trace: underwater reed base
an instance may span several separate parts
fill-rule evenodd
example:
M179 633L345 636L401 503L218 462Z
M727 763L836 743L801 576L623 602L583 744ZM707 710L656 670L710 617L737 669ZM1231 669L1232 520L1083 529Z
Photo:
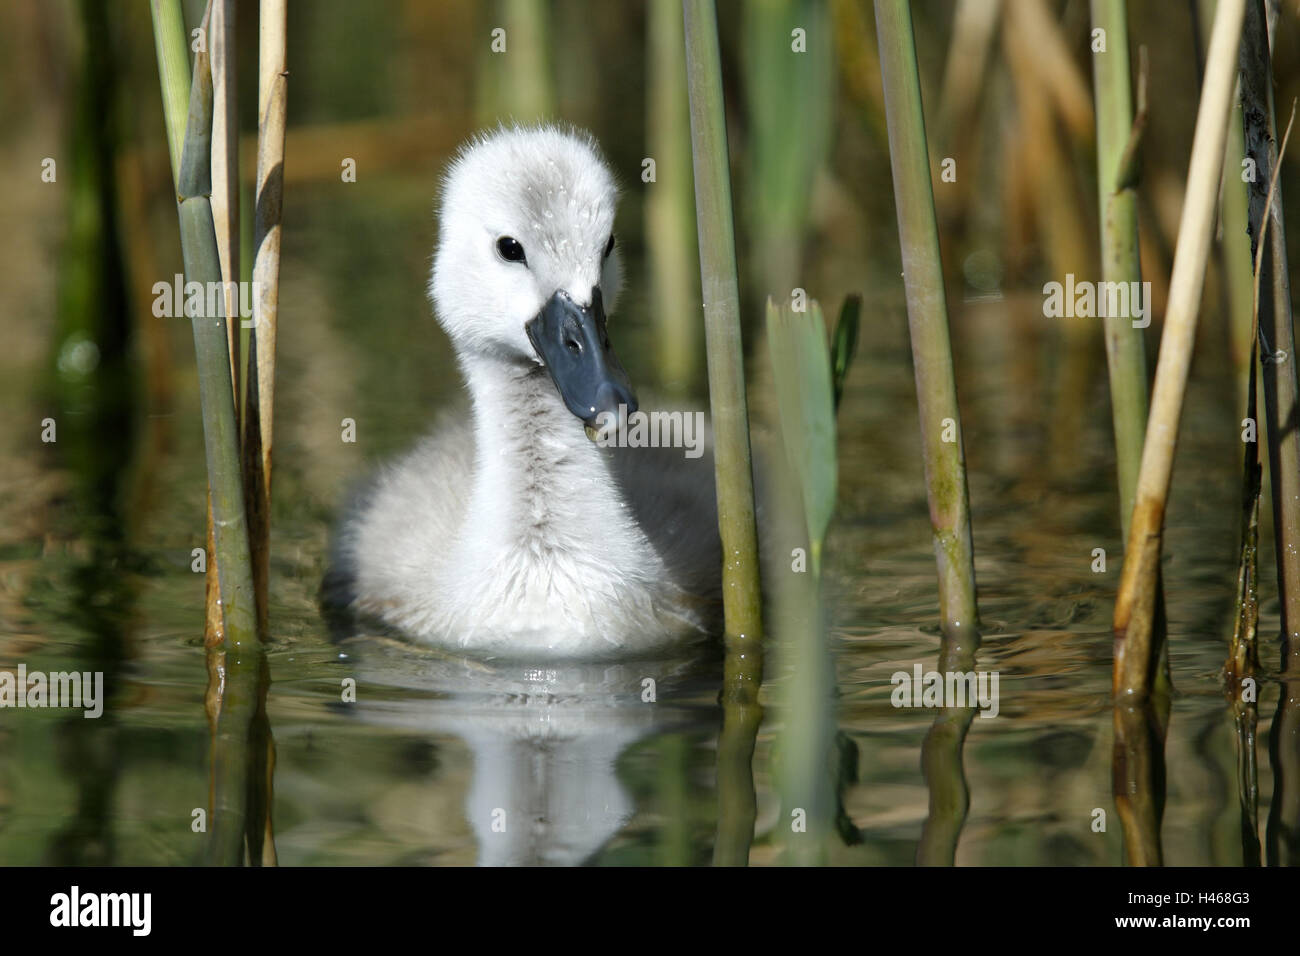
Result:
M716 10L713 0L682 0L700 260L711 414L715 440L715 465L719 528L724 558L722 572L726 652L721 698L725 715L718 753L719 814L714 863L725 865L745 865L752 840L757 806L751 769L754 743L761 716L758 693L762 678L762 614L749 431L742 348L732 200Z

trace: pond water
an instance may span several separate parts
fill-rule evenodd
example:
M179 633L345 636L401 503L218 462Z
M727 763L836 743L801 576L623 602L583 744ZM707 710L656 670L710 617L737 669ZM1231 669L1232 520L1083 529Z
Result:
M268 715L276 746L273 823L281 864L708 863L717 824L718 667L690 660L523 667L461 660L379 638L334 642L316 604L333 519L349 484L418 437L461 385L423 294L433 227L430 178L374 177L350 186L298 186L288 192L277 392ZM8 863L189 864L203 859L204 836L192 830L193 810L207 806L209 738L204 713L203 576L191 571L192 549L203 545L205 480L189 328L176 320L155 321L174 361L168 394L132 384L133 414L112 420L98 403L70 404L61 427L87 445L41 445L39 423L50 404L37 333L19 334L0 389L6 414L0 447L0 668L104 670L110 696L102 719L57 710L0 711L0 859ZM1032 288L951 304L971 489L982 630L979 669L1000 673L1000 714L972 722L963 757L971 804L955 857L958 864L1119 864L1124 850L1111 795L1111 612L1121 555L1102 341L1088 332L1067 353ZM934 713L890 706L891 675L937 661L936 592L908 342L896 258L869 277L859 351L840 413L840 492L827 552L825 590L837 682L837 728L858 752L858 773L841 795L862 842L832 849L834 863L913 864L930 800L919 755ZM1190 392L1169 515L1165 566L1174 697L1169 728L1163 841L1168 864L1241 864L1235 737L1218 679L1231 629L1238 502L1235 388L1222 361L1220 316L1209 314ZM654 391L653 337L638 239L628 239L629 283L611 333L637 387ZM759 807L752 863L778 863L781 809L773 790L772 745L782 713L768 706L753 760ZM1265 746L1277 688L1266 682L1260 709L1260 799L1266 809L1273 790ZM808 286L833 307L854 285L842 265L824 267ZM1265 668L1277 665L1277 604L1265 599L1261 624ZM770 376L754 374L754 418L771 420ZM494 832L498 810L530 825ZM636 236L638 209L630 202L621 235ZM786 676L771 662L765 704ZM644 677L657 679L656 703L641 701ZM342 701L344 679L357 681L357 702ZM1092 829L1096 807L1110 816L1105 833ZM1260 564L1271 581L1272 551L1265 539ZM1107 571L1094 572L1094 548L1106 549ZM355 420L356 443L341 440L346 418Z

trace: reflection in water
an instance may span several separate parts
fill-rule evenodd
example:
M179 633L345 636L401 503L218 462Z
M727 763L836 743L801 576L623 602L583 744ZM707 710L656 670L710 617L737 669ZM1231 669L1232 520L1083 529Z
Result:
M1128 703L1117 700L1114 710L1113 791L1124 834L1126 862L1136 866L1157 866L1164 865L1160 831L1165 801L1165 775L1164 746L1169 717L1170 703L1168 696L1156 694L1144 702Z
M941 708L922 745L921 762L929 794L929 809L917 851L917 865L954 866L958 841L969 810L970 796L962 759L965 740L977 708L973 699L970 706ZM952 635L943 631L937 669L940 674L973 672L979 641L978 632Z
M342 705L350 715L371 724L458 737L473 751L474 769L463 810L477 840L479 865L576 865L589 861L631 818L635 807L617 772L618 759L631 745L650 736L714 725L714 715L673 705L675 699L695 697L702 688L717 685L716 665L699 663L699 656L617 663L481 661L417 648L386 639L356 638L344 642L347 655L356 657L357 703Z
M76 785L76 811L49 839L47 862L63 865L105 865L115 863L114 802L121 764L117 707L135 597L134 580L126 573L132 562L121 505L134 445L134 397L122 252L118 240L114 103L118 85L113 45L89 40L108 35L107 11L98 4L86 2L77 9L84 40L73 111L70 216L59 293L53 384L58 428L53 446L73 479L70 537L85 544L84 559L69 569L70 594L63 613L76 635L76 670L103 673L104 709L101 718L87 720L77 708L59 720L54 746L59 768Z
M275 750L267 710L267 695L271 684L269 666L261 642L239 652L247 661L232 660L228 654L222 654L219 701L220 713L214 730L210 725L210 751L209 790L211 821L207 861L215 865L275 865L277 861L272 822L272 800ZM209 699L214 695L210 684ZM237 671L230 664L240 665Z
M1266 835L1268 866L1292 866L1300 864L1300 680L1293 669L1279 678L1280 694L1270 733L1269 750L1274 778L1274 794L1268 819ZM1294 655L1288 656L1284 649L1283 662L1291 661L1291 667L1295 668Z
M729 648L726 656L722 698L723 722L718 741L717 776L718 799L717 824L713 861L715 865L744 866L748 862L757 813L757 796L754 784L753 761L756 740L764 712L758 699L762 679L763 655Z

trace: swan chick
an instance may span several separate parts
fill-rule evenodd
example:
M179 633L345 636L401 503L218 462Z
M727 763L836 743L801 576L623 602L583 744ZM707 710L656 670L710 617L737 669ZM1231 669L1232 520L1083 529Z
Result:
M470 398L470 414L445 420L407 455L381 470L357 498L337 537L333 568L326 580L327 599L422 642L496 656L624 657L651 653L712 630L719 614L720 567L711 454L689 459L674 449L604 447L593 440L597 423L638 409L634 390L611 344L608 326L620 286L620 257L614 232L617 186L592 137L578 131L543 126L502 128L469 141L451 164L442 189L438 239L429 289L437 319L451 341Z

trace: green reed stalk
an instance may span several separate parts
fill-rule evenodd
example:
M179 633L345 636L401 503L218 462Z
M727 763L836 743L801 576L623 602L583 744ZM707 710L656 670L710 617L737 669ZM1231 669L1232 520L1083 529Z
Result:
M723 573L728 636L756 649L762 633L750 447L742 349L730 179L715 8L712 0L683 0L701 270L712 419L715 436L720 531L726 556Z
M827 4L818 0L756 0L743 6L742 30L745 103L749 122L749 190L750 276L761 293L772 294L779 300L787 299L798 279L815 175L826 159L831 138L835 84L831 26ZM800 41L791 35L795 27L805 31ZM801 41L803 53L793 49Z
M256 685L262 665L262 652L256 629L253 577L244 502L239 446L225 317L197 315L192 316L215 545L224 628L225 686L214 750L214 801L210 852L215 863L236 864L243 861L247 786L246 774L249 726L256 708ZM221 282L221 270L209 194L213 89L208 55L202 52L196 57L177 183L182 250L186 281ZM155 33L167 28L185 34L178 0L168 3L155 3ZM159 66L164 84L177 82L179 71ZM172 48L175 38L156 37L159 50ZM164 100L175 97L165 89ZM169 122L177 115L164 113Z
M647 4L649 72L647 124L648 154L656 159L656 181L648 186L645 209L648 262L651 273L652 313L655 317L659 374L665 387L678 394L689 392L698 383L703 335L695 319L695 303L699 302L688 98L685 79L682 18L677 0L652 0Z
M942 634L939 667L971 669L979 643L973 551L963 446L923 111L910 10L905 0L877 0L875 8L888 133L918 399L924 462L938 575ZM921 865L951 865L970 799L961 763L962 746L974 711L971 707L938 714L923 748L923 765L930 794L930 811L916 855Z
M151 14L162 93L165 126L174 181L179 182L191 83L189 52L182 8L179 0L151 0Z
M189 103L191 78L185 27L181 4L175 0L151 0L151 12L162 93L165 127L175 188L179 189L182 156ZM207 498L205 548L208 558L205 574L205 645L209 650L209 688L206 697L206 707L211 729L214 734L220 706L220 692L224 664L219 657L224 638L220 591L218 559L214 535L210 490ZM232 376L236 373L232 354Z
M506 30L505 52L496 52L485 43L478 63L479 95L477 110L480 125L489 126L510 118L524 123L553 118L555 111L555 82L550 60L551 42L550 20L552 5L541 0L498 0L490 6L492 28L501 27Z
M713 0L682 0L701 272L711 413L715 437L715 466L720 535L722 544L726 655L722 696L724 711L723 739L719 742L719 835L714 862L733 865L746 863L756 809L751 767L754 739L762 712L756 699L762 676L762 612L740 318L732 203L716 10Z
M920 426L935 553L938 566L941 626L955 646L978 645L976 591L966 473L925 128L910 10L905 0L877 0L875 7L893 179L920 414Z
M1215 223L1219 184L1235 78L1237 53L1245 0L1222 0L1214 21L1194 138L1187 187L1170 285L1170 291L1123 570L1114 618L1115 658L1113 681L1115 698L1142 699L1150 693L1159 655L1153 653L1164 515L1171 477L1182 404L1187 382L1206 265Z
M1221 183L1222 200L1220 209L1222 232L1221 251L1223 270L1227 287L1228 317L1233 360L1240 381L1239 388L1244 396L1246 380L1255 360L1250 356L1255 345L1252 294L1253 275L1248 230L1248 206L1245 184L1241 181L1242 161L1245 157L1242 124L1235 115L1229 126L1229 134Z
M1107 283L1122 283L1124 289L1139 288L1141 273L1138 251L1136 169L1123 169L1131 137L1136 145L1145 119L1145 103L1135 128L1131 95L1126 0L1091 0L1092 28L1106 31L1106 52L1093 55L1097 137L1099 222L1101 226L1102 278ZM1133 315L1106 315L1104 322L1113 420L1119 476L1121 526L1126 541L1134 501L1148 411L1144 329L1134 325Z

